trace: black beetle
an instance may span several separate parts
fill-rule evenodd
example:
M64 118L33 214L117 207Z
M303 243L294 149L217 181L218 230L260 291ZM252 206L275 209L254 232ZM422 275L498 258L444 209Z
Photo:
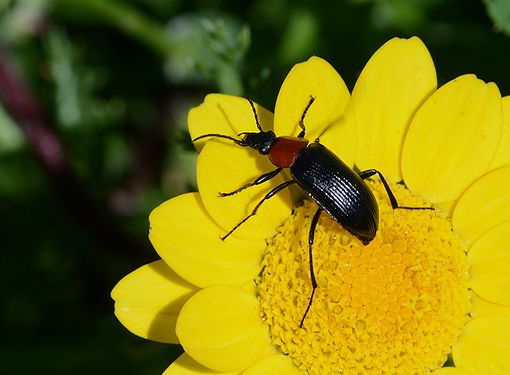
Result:
M204 134L192 140L194 142L203 138L212 137L227 139L242 147L247 147L257 150L260 154L269 156L270 161L278 168L258 177L254 181L228 193L219 193L222 197L236 194L247 188L267 181L279 174L285 168L289 168L292 179L272 188L255 207L252 212L221 238L224 240L249 218L255 215L260 206L267 200L283 189L293 184L299 185L319 206L312 219L309 234L309 261L312 290L308 305L300 323L301 328L311 306L317 284L314 272L312 250L315 231L322 211L326 211L330 216L365 245L369 244L375 236L378 228L378 205L372 192L363 180L372 176L378 174L386 191L393 209L399 208L410 209L433 209L429 207L415 207L399 206L396 199L383 175L375 169L371 169L357 173L343 162L333 153L320 143L318 138L311 144L305 137L304 119L315 98L311 97L299 122L301 130L297 137L282 136L277 137L273 131L263 131L259 122L256 110L252 101L248 99L253 111L258 132L244 132L237 135L244 137L240 139L220 134Z

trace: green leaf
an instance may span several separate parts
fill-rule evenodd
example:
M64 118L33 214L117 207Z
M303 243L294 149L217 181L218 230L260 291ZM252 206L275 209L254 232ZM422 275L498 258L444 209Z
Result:
M55 89L54 98L59 126L70 129L86 126L101 126L111 124L121 117L124 112L124 103L118 98L103 99L98 94L103 86L107 83L102 73L101 68L88 66L84 61L84 48L73 42L69 37L66 32L59 28L53 28L48 31L45 41L47 53L49 58L49 66Z
M488 14L494 23L495 27L499 30L510 36L510 0L484 0L485 6L486 4Z
M214 80L221 92L234 95L243 95L243 88L239 70L250 44L250 31L248 27L242 25L234 19L226 16L211 16L183 15L174 18L168 23L167 30L169 39L174 47L173 53L168 56L165 68L166 75L172 82L181 83L188 82L201 83Z
M319 26L320 22L314 14L305 10L295 9L283 35L278 53L279 59L283 65L291 65L297 61L306 60L309 56L314 54L319 40Z
M20 147L23 143L23 134L19 129L12 121L1 105L0 106L0 154L4 152L14 151Z

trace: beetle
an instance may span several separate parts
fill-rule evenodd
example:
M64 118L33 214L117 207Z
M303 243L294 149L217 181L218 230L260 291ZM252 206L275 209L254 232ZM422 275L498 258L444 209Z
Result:
M280 173L284 168L288 168L292 179L284 182L270 190L257 204L249 215L242 220L220 239L225 240L240 226L256 213L261 205L280 191L296 183L318 205L311 222L308 238L309 265L312 290L307 307L299 325L302 328L312 303L315 292L318 287L313 266L313 246L316 227L323 211L361 241L364 245L368 245L375 237L378 227L379 212L377 203L373 193L364 180L377 174L382 182L393 209L434 209L430 207L416 207L400 206L381 172L373 168L357 173L347 165L331 151L319 142L319 137L312 144L305 137L306 129L304 121L308 111L316 98L311 96L299 122L300 132L297 137L287 136L278 136L272 131L263 131L253 101L248 100L254 115L258 132L240 132L237 138L221 134L211 133L194 138L192 142L205 138L221 138L233 141L237 145L253 149L262 155L267 156L276 169L258 177L253 181L229 193L219 193L220 197L234 195L248 188L268 181Z

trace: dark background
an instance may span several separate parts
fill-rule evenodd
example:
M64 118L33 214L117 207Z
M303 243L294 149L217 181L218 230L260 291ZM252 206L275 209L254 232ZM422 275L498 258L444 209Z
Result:
M315 54L327 59L340 73L350 89L370 55L389 38L417 35L425 42L435 62L440 85L461 74L474 73L485 81L496 81L503 96L510 93L510 41L504 30L509 30L510 6L508 1L416 0L383 1L369 0L334 1L278 0L237 1L133 0L0 0L0 90L5 92L0 110L0 299L0 374L87 374L92 373L159 374L181 353L178 346L156 344L130 334L115 318L109 292L120 278L143 264L157 258L148 241L148 214L157 204L173 196L195 189L194 172L195 154L186 131L186 112L211 91L249 96L272 110L279 86L291 66Z

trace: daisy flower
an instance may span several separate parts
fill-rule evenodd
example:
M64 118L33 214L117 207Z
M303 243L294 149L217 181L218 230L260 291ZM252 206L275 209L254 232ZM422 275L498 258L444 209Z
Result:
M388 40L370 59L350 94L340 75L324 60L315 56L291 69L278 94L274 114L254 103L261 128L294 137L300 132L299 122L312 96L316 99L305 114L306 139L317 139L356 171L376 168L387 178L400 205L420 207L432 205L436 210L393 210L378 177L367 182L379 205L379 226L376 237L366 246L325 213L321 217L315 233L313 264L318 287L303 325L299 327L312 291L307 235L317 206L298 189L285 189L261 205L256 215L247 220L224 241L220 238L245 218L270 189L291 178L286 173L230 196L220 197L218 192L231 192L253 181L256 177L275 169L268 158L226 139L210 138L198 140L197 182L200 192L181 195L162 204L150 214L150 239L161 259L142 267L123 278L112 291L117 318L134 334L156 341L183 345L184 354L168 367L164 374L510 374L510 121L510 97L502 98L495 83L485 83L469 73L438 87L434 64L422 40L416 38ZM257 131L254 113L247 99L212 93L188 115L191 138L213 133L237 138L239 133Z

